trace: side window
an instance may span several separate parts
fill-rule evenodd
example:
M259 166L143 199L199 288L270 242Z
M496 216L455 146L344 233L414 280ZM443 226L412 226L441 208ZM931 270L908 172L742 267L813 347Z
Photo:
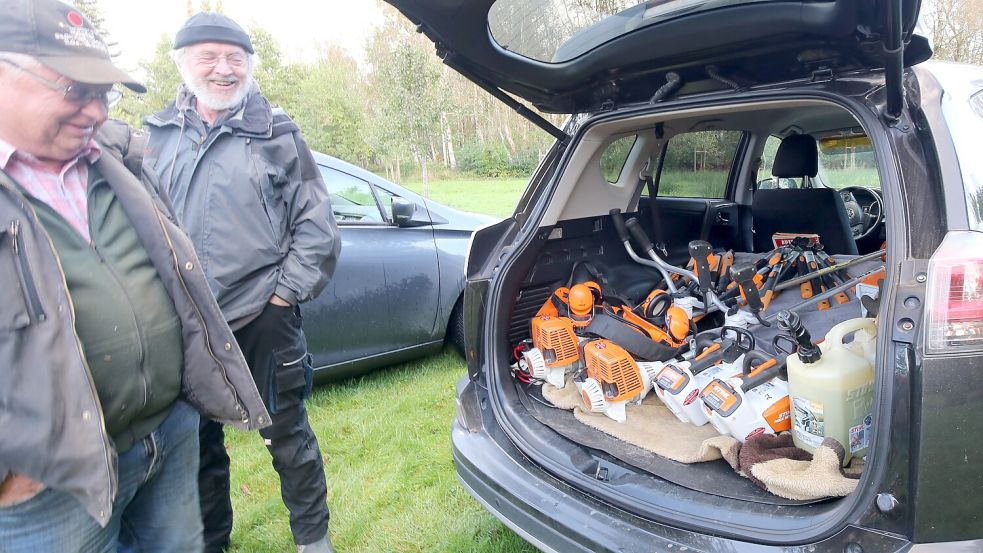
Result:
M741 131L699 131L675 136L669 141L658 185L658 197L702 198L717 199L725 197L729 172L733 164L738 144L743 134Z
M339 224L366 223L382 223L387 222L383 217L369 183L352 175L323 166L319 166L324 181L330 196L334 216Z
M389 221L393 221L392 212L392 199L397 196L377 186L375 190L383 211L386 217Z
M620 138L616 140L607 147L600 158L601 171L606 181L610 183L618 182L630 152L637 138L637 134Z

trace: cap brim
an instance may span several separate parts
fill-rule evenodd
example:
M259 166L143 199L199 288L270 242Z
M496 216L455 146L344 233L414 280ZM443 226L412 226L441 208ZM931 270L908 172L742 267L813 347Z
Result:
M38 61L49 68L74 81L85 84L108 85L119 83L138 93L146 93L146 87L125 72L113 65L110 61L91 57L38 57Z

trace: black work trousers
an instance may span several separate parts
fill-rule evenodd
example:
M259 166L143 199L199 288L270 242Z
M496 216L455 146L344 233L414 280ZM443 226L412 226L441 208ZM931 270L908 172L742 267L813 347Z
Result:
M267 304L260 316L236 332L235 336L247 361L258 389L270 412L273 424L259 432L264 439L281 482L281 496L290 514L290 526L295 543L302 545L312 543L326 536L329 516L326 498L326 483L322 458L316 437L309 423L304 401L311 391L311 368L299 308ZM206 552L220 552L229 545L233 516L230 495L230 460L224 445L224 432L221 423L202 418L199 431L200 449L199 489Z

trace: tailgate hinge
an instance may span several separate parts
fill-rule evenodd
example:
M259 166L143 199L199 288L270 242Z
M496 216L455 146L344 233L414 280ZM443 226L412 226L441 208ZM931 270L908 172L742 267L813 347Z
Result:
M913 345L918 336L923 319L923 314L926 292L928 260L922 259L911 259L901 264L899 284L896 292L894 310L892 318L892 341Z

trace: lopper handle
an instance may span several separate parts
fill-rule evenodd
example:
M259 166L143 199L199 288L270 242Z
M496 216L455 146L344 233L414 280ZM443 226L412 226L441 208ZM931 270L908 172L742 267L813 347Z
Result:
M654 250L654 246L642 227L638 220L633 217L629 219L625 222L626 227L642 250L646 252Z
M615 208L610 210L609 214L613 221L616 230L619 237L622 242L628 242L630 238L628 233L623 215L619 208Z

